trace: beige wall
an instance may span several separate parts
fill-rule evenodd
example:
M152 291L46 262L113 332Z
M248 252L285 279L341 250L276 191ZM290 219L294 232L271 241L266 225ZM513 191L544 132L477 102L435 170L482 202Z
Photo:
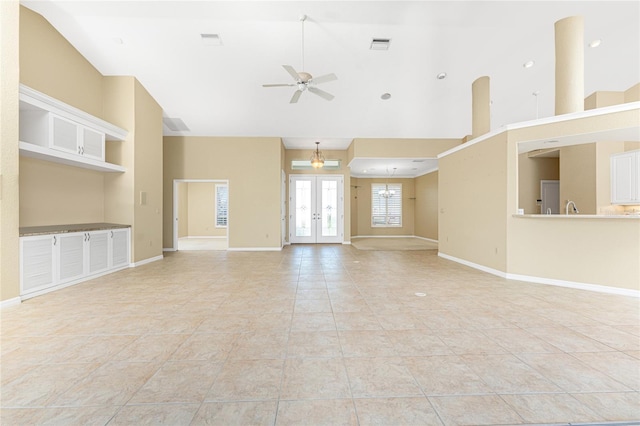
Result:
M438 231L439 251L444 254L501 271L506 271L506 229L505 218L508 209L507 198L507 137L504 132L439 159L438 182L438 204L439 208ZM517 154L512 160L516 171Z
M2 43L0 50L0 67L1 71L0 84L0 301L6 301L19 296L19 163L18 147L19 75L18 71L19 53L19 21L20 7L18 1L0 1L0 39Z
M636 290L640 290L640 243L640 219L597 219L575 218L515 218L509 217L509 273L528 276Z
M519 155L518 168L518 196L519 194L518 208L524 209L524 214L540 214L540 206L537 205L537 200L541 198L540 189L540 180L559 180L559 158L529 157L527 153Z
M587 110L609 106L621 104L625 102L625 92L609 91L598 91L585 98L584 105L584 109Z
M308 170L291 170L291 160L309 160L314 150L313 148L308 150L286 150L284 158L284 169L287 176L287 186L286 193L289 194L289 177L291 174L340 175L344 176L344 187L343 191L344 203L344 242L350 241L351 235L356 235L353 231L351 226L352 222L350 218L352 214L351 209L351 183L350 170L348 166L349 158L349 150L321 150L326 159L341 160L341 168L338 170L328 170L323 168ZM288 200L290 196L287 196L286 206L287 212L289 208ZM287 242L289 233L287 224Z
M216 183L210 182L187 182L188 190L188 236L226 236L226 228L216 228L215 203L215 189Z
M102 75L52 26L40 15L24 7L20 7L20 82L32 88L93 115L102 118Z
M110 173L105 175L105 221L116 223L134 225L134 172L135 162L134 157L135 129L135 104L134 81L133 77L112 76L103 78L104 100L103 107L106 120L128 131L125 141L109 142L105 146L106 161L121 165L126 169L126 173ZM136 244L133 235L136 230L132 228L132 243Z
M133 238L135 243L134 248L134 262L162 256L162 236L163 222L162 218L163 200L163 186L162 182L163 174L163 136L162 109L149 93L136 79L134 83L135 103L135 134L134 147L135 151L134 174L134 196L136 200L134 211ZM146 195L146 203L142 204L139 197L143 191Z
M396 235L409 236L414 235L415 190L414 179L397 179L375 178L358 178L357 199L357 229L351 234L355 236L387 236ZM402 227L371 227L371 185L374 183L388 183L402 184Z
M212 179L229 180L229 225L228 230L229 248L252 248L277 249L281 247L280 230L281 138L164 137L164 247L173 247L172 212L174 179Z
M560 189L561 213L564 213L567 200L571 200L575 202L581 214L597 214L614 213L623 211L623 207L611 205L610 184L610 158L612 154L625 151L626 142L598 142L589 144L560 148Z
M415 189L415 218L414 235L434 240L438 240L438 172L436 171L414 179Z
M624 94L624 102L626 103L631 102L640 101L640 83L638 83L625 91Z
M20 157L20 226L35 226L63 224L104 222L104 175L99 172L24 157Z

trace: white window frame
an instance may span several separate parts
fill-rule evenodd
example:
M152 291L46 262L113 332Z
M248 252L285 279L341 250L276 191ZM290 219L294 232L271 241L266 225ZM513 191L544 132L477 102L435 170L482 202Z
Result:
M376 228L401 228L402 226L403 207L402 198L402 183L371 183L371 227ZM379 191L384 189L385 190L396 190L394 197L398 197L399 201L399 219L398 223L390 223L389 218L389 207L388 198L381 197L378 195ZM383 216L379 213L374 212L375 206L374 197L383 198L384 200L384 224L376 223L375 224L374 217Z
M215 184L214 203L215 203L214 207L215 215L215 228L228 228L228 222L229 210L228 212L229 205L228 194L229 196L228 184ZM225 224L220 226L219 222L220 216L219 217L218 202L218 194L220 188L226 188L226 198L227 196L226 205L226 209Z

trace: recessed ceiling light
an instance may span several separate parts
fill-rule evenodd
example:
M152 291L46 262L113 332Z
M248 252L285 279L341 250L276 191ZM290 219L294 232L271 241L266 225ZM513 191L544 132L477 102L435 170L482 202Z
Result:
M530 60L526 62L523 64L524 69L525 68L530 68L534 66L535 62L532 60Z
M384 38L373 38L370 46L370 50L388 50L390 45L390 39Z
M383 100L387 100L391 98L391 94L389 93L385 93L380 96L380 98Z
M594 40L589 43L589 47L594 48L595 48L601 45L601 40L599 39L595 39L597 40Z
M219 46L222 45L221 40L219 34L206 34L202 33L201 36L202 43L205 45L215 46Z
M439 80L445 79L447 75L445 72L440 72L442 73L437 74L436 78Z
M366 169L361 172L366 173L367 173L367 170Z

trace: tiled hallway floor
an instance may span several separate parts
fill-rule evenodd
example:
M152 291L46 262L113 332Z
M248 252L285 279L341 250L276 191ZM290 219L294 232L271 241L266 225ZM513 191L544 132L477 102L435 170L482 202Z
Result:
M333 246L288 246L281 252L180 252L167 255L164 260L113 274L32 299L2 311L1 425L55 424L128 425L155 424L321 425L523 424L611 422L640 418L640 338L639 299L592 292L505 280L438 258L435 251L380 252Z

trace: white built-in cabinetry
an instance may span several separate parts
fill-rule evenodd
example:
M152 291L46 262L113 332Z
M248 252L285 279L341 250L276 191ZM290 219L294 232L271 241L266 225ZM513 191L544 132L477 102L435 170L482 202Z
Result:
M611 200L612 204L627 205L633 205L640 204L640 150L634 150L611 155Z
M117 228L85 232L73 232L54 234L26 236L20 238L20 252L21 258L20 271L21 293L22 298L28 298L69 285L78 283L97 276L115 271L129 266L130 228Z
M24 156L79 167L105 172L125 172L124 166L108 163L105 160L105 142L109 140L121 141L126 138L127 132L107 122L23 85L20 85L20 154Z

